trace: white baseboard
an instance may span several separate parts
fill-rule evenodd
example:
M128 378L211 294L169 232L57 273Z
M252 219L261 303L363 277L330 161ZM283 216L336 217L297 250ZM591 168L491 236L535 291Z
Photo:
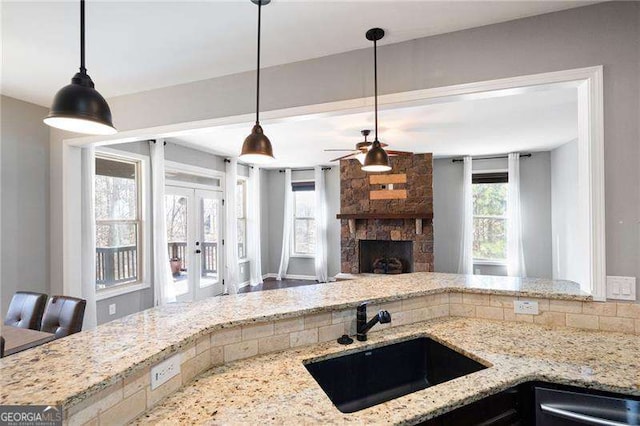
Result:
M305 280L316 281L316 276L306 275L287 274L283 276L286 279ZM275 278L277 277L277 273L268 273L263 275L263 279L268 278Z
M243 282L239 284L238 288L242 288L250 285L250 281L249 280L244 282Z

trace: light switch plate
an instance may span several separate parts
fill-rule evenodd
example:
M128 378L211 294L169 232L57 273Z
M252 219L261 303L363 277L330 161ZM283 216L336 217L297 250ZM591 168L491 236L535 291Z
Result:
M181 358L180 354L178 354L173 356L158 364L151 368L151 389L153 390L165 383L173 377L180 373L180 368Z
M514 303L514 313L519 314L539 315L539 307L537 301L515 300Z
M116 313L116 304L114 303L109 305L108 308L109 315L115 315Z
M629 300L636 301L636 277L612 276L607 276L607 299L624 300Z

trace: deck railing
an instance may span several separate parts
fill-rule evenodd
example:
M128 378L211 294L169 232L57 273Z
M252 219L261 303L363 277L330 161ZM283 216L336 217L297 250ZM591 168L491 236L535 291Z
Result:
M96 248L96 283L106 287L127 282L134 282L138 280L138 255L136 246L119 246L121 247ZM218 257L218 243L203 243L201 251L203 269L203 273L217 273ZM181 259L181 270L186 271L188 267L186 252L187 246L187 242L170 242L168 245L169 255L170 259Z

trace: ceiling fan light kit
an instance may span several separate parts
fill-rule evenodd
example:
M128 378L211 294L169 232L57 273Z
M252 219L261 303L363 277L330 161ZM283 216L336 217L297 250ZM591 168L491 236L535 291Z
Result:
M378 139L378 105L377 82L377 41L381 40L384 36L384 30L377 28L373 28L367 31L366 36L367 40L373 41L374 47L374 90L375 112L375 137L370 149L366 154L362 168L365 172L385 172L391 170L389 158L386 152L382 147Z
M74 75L70 84L59 90L55 95L49 115L42 121L49 126L78 133L97 135L106 135L118 133L112 122L111 112L108 104L101 94L94 88L94 84L87 72L85 65L85 0L80 0L80 7L80 60L80 71Z
M256 121L254 126L250 135L245 138L239 159L245 162L253 164L266 164L275 160L271 143L269 139L265 134L259 122L260 98L260 58L261 36L261 7L270 3L270 0L252 0L250 1L258 6L258 26L257 49L257 74L256 97Z

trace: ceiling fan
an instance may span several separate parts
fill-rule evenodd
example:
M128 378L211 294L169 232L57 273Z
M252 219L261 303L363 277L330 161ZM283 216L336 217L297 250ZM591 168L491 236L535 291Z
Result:
M346 155L330 160L333 161L338 161L346 159L357 159L360 163L364 164L364 159L373 142L366 139L370 134L372 130L365 129L360 131L364 137L364 141L356 143L355 149L325 149L324 152L339 152L350 151L350 153ZM385 150L389 156L395 156L412 155L412 152L403 151ZM382 147L387 147L388 145L384 143L380 143Z

